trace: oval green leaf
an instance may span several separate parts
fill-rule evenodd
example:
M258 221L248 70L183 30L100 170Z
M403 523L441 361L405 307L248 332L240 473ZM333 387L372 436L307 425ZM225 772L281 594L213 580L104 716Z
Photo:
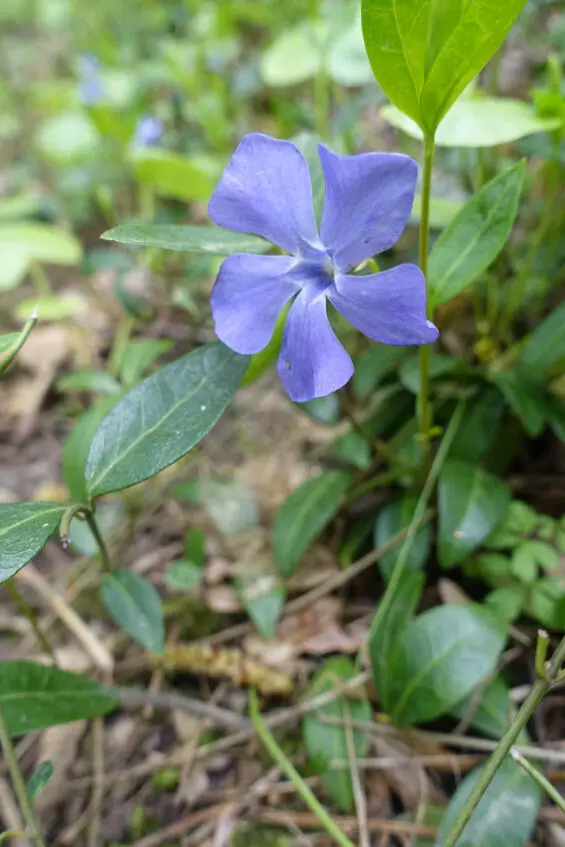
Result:
M384 506L380 511L375 524L374 539L375 547L381 546L398 533L408 527L414 515L418 499L417 495L407 494L405 496ZM412 536L412 543L406 561L405 572L420 571L425 565L429 554L432 537L432 530L431 523L426 523ZM389 580L400 551L400 544L397 549L391 550L383 555L378 562L379 569L385 581Z
M541 373L557 362L565 358L565 303L561 303L537 328L523 349L520 363L539 379Z
M438 493L439 526L438 555L441 567L450 567L463 561L469 553L476 549L504 519L510 500L510 493L506 484L500 479L478 467L453 459L446 462L439 476Z
M450 711L486 677L492 672L505 645L505 628L488 612L477 604L436 607L412 620L399 635L390 660L388 689L383 692L386 696L384 706L398 725L406 725L429 721Z
M43 547L56 530L67 507L60 504L47 502L0 503L0 583L5 582L29 562Z
M306 751L313 766L320 775L324 785L337 807L344 812L352 812L355 807L351 772L348 768L338 769L331 768L331 762L337 760L348 761L350 757L347 732L344 725L334 725L321 721L321 717L332 718L343 722L366 723L371 720L371 705L367 699L355 697L346 697L342 695L316 711L305 716L303 720L303 732ZM355 664L348 658L341 656L327 660L315 676L308 693L311 698L325 693L334 691L354 678L356 674ZM363 731L351 729L351 739L357 760L366 756L369 748L369 734Z
M481 844L490 847L524 847L529 841L534 829L541 802L541 791L535 782L520 766L510 759L506 759L497 772L469 822L457 842L457 847L476 847ZM440 847L449 833L482 772L484 766L477 768L464 778L450 802L442 820L436 845Z
M102 422L92 441L86 467L87 490L90 498L129 487L150 478L188 453L212 428L230 401L241 380L249 362L249 357L237 355L220 343L203 347L166 366L136 386L119 401Z
M338 511L341 504L341 500L351 481L351 475L348 471L334 470L323 473L304 483L291 493L280 508L275 521L273 539L275 562L280 574L285 577L292 575L304 553Z
M428 279L431 299L436 307L459 294L489 267L507 242L517 215L518 205L524 177L524 164L521 162L483 186L464 207L436 241L429 257Z
M271 244L258 237L234 232L211 226L193 226L135 223L125 223L117 226L103 233L101 238L130 246L162 248L173 251L220 255L229 255L235 253L264 253L271 249Z
M95 433L105 417L119 399L115 396L105 396L80 416L75 422L73 428L63 443L62 470L63 479L72 500L81 503L88 501L88 493L85 478L85 470L91 443Z
M133 163L137 180L147 186L157 194L187 202L208 200L213 190L214 182L212 175L202 168L199 162L167 150L147 147L135 153Z
M20 284L33 262L41 262L65 265L76 265L82 260L82 247L77 238L65 230L47 224L25 223L6 224L0 228L0 251L2 255L2 262L0 266L0 290L5 290Z
M322 22L318 21L313 24L307 21L280 34L263 54L260 65L260 71L263 82L270 87L283 87L300 84L314 77L321 69L323 62L323 52L326 46L328 38L328 26Z
M127 570L118 570L104 575L100 588L101 599L106 609L116 623L145 648L159 655L164 653L164 619L161 601L158 593L150 583L139 575Z
M78 674L26 661L0 661L0 709L12 735L19 735L51 726L104 715L115 707L117 701L113 694L94 681Z
M559 126L559 120L554 118L541 118L531 106L520 100L508 98L476 97L463 97L453 105L438 127L435 137L435 144L439 147L460 147L483 148L510 143L532 134L552 130ZM419 141L423 138L422 130L417 124L393 105L386 105L380 111L381 116L393 126Z
M411 118L427 133L433 134L440 122L463 91L497 51L525 5L527 0L498 0L494 8L491 0L451 0L447 3L438 3L433 0L362 0L363 33L370 62L377 81L394 105Z

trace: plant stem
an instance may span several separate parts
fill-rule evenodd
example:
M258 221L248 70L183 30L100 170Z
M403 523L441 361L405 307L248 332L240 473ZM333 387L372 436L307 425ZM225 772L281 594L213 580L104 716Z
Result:
M4 351L0 358L0 377L12 363L23 346L29 337L38 319L37 311L35 309L32 314L17 337L14 343Z
M450 832L441 847L454 847L486 791L519 735L533 715L540 702L556 680L565 658L565 638L563 638L552 657L546 678L536 680L528 696L522 705L514 720L492 754L464 805Z
M371 642L377 632L385 621L404 573L409 553L413 543L413 538L425 512L436 482L453 440L461 422L465 408L465 403L461 402L456 409L448 425L416 506L408 528L405 540L401 548L383 597L375 613L367 639L367 643Z
M135 318L125 312L120 318L116 332L108 358L107 370L109 374L117 378L124 350L130 339L132 333L135 327Z
M92 511L84 509L84 515L94 538L99 548L102 557L103 569L106 571L111 571L112 569L111 561L108 549L100 530L98 524Z
M57 664L54 652L47 638L41 629L35 612L22 595L17 586L13 578L5 583L6 588L16 605L19 611L29 622L34 632L41 650L45 653Z
M427 284L430 220L430 208L432 181L432 175L435 146L434 135L424 135L422 189L419 240L419 265L426 279L426 290ZM432 411L429 399L429 368L430 350L428 345L422 345L419 350L420 372L420 387L418 395L417 408L420 435L424 460L424 466L428 471L431 461L430 441L429 436L432 423ZM432 312L427 299L427 318L432 318Z
M297 792L311 811L316 817L327 832L340 847L355 847L354 843L346 836L333 820L331 816L318 800L280 748L260 715L258 699L256 691L252 688L249 693L249 708L251 721L260 739L271 756L295 787Z
M39 847L45 847L45 843L40 833L31 801L28 796L25 779L22 773L7 725L3 714L0 709L0 743L9 772L11 780L24 820L29 831L27 836L32 838Z
M523 756L516 750L512 749L510 752L515 762L523 768L534 780L540 787L561 810L565 812L565 799L556 789L547 778L547 777L536 768Z

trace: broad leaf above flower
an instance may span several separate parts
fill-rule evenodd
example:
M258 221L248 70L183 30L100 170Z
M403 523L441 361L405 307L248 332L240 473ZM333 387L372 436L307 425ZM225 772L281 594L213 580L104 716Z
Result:
M254 132L244 137L228 165L209 203L209 215L216 224L227 229L261 236L281 248L288 256L234 254L223 262L212 292L211 305L217 335L228 347L241 354L255 354L267 346L282 308L291 300L277 369L290 398L300 403L334 392L348 382L353 373L353 362L333 331L327 316L327 300L354 326L373 340L392 345L416 345L432 343L439 336L436 328L425 316L426 285L420 268L408 263L377 274L351 274L352 270L373 255L389 249L401 235L412 209L418 166L408 155L388 153L372 153L349 156L336 155L321 143L318 148L326 187L320 230L315 221L309 167L300 150L291 143Z

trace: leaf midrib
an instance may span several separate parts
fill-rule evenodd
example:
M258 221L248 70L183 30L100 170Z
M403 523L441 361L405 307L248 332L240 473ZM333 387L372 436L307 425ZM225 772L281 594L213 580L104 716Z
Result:
M189 394L176 404L162 417L152 426L144 431L132 442L128 445L126 449L111 462L100 476L90 478L87 487L89 496L94 496L95 489L99 487L102 482L115 467L120 462L132 451L184 405L189 402L192 398L213 375L218 371L225 368L229 359L226 359L217 365L205 375Z
M1 530L0 531L0 537L4 536L27 523L33 522L55 512L61 512L65 510L65 506L53 506L52 508L41 511L36 511L31 515L15 523L10 524L9 526Z

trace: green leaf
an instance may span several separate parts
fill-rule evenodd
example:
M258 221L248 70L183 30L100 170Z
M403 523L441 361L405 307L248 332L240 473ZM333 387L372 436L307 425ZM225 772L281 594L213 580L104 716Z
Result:
M108 373L103 371L77 371L58 380L57 385L57 389L62 392L87 392L111 395L116 395L122 393L122 388L115 378Z
M451 374L461 369L461 361L454 357L443 354L431 354L429 361L429 367L428 371L430 380L436 379L446 375ZM414 394L419 394L420 390L420 367L418 357L411 357L402 363L399 373L399 377L401 382L405 388Z
M321 474L304 483L291 493L281 506L276 517L273 534L274 555L276 564L280 574L285 577L291 576L305 552L339 510L342 498L351 481L351 473L340 470L332 470Z
M371 707L368 700L340 695L335 700L304 717L302 726L305 746L309 758L316 771L320 774L322 781L332 800L342 812L352 812L355 807L352 778L350 769L331 769L331 762L337 760L349 760L346 726L323 723L320 717L333 718L344 722L359 723L368 723L371 719ZM355 677L357 671L354 664L348 657L340 656L327 660L316 674L308 693L309 697L315 697L335 690ZM368 733L352 728L351 735L356 759L363 759L367 754L370 740Z
M561 303L537 328L523 349L522 353L521 362L524 367L531 371L532 375L537 378L552 365L565 358L565 303Z
M432 195L430 199L429 220L430 229L443 229L451 224L453 220L463 207L464 204L462 200L449 199L441 196ZM410 224L419 224L421 219L421 211L422 197L420 193L416 193L414 197L414 202L411 214L409 220Z
M395 594L388 612L377 629L371 631L371 638L369 644L373 680L379 695L380 702L391 702L390 689L393 666L391 659L398 639L413 617L421 597L424 583L424 575L420 572L411 572L404 577Z
M481 844L490 847L524 847L532 836L541 802L541 790L534 781L517 763L507 758L498 770L469 822L457 842L457 847L476 847ZM481 766L466 776L460 784L450 802L442 820L436 845L440 847L452 828L466 801L485 767Z
M373 79L372 69L368 60L363 38L359 16L349 29L342 32L333 42L330 46L328 56L328 74L334 82L345 87L364 86Z
M192 561L181 559L173 562L167 566L164 575L165 582L168 588L178 591L184 592L188 591L200 582L202 578L202 571L201 567Z
M508 728L513 706L510 695L510 689L502 677L498 676L488 685L481 697L478 706L474 701L474 694L457 705L452 714L459 719L465 719L470 712L471 714L470 726L482 735L486 735L497 739L502 737Z
M505 639L504 629L494 617L481 606L469 604L435 607L410 622L398 636L390 660L390 688L383 706L398 726L428 721L448 712L492 672L504 647Z
M551 573L558 571L559 565L559 557L557 551L549 544L536 540L527 540L522 543L514 550L512 558L512 572L519 579L524 582L533 582L537 577L539 567Z
M29 780L26 787L28 796L32 805L36 802L40 795L51 779L53 772L53 766L52 761L48 760L41 763L32 775Z
M241 384L244 386L251 384L261 377L277 360L281 349L284 330L287 318L289 306L287 305L278 316L271 339L265 348L256 354L252 355L250 363L247 369Z
M380 511L375 524L374 539L375 547L379 547L386 543L390 538L409 526L414 514L419 497L412 494L406 494L401 498L385 505ZM429 555L432 537L432 525L428 523L420 527L413 537L411 547L407 557L405 568L406 572L421 570L425 565ZM389 580L400 551L400 544L397 549L385 553L378 562L379 568L385 582Z
M102 422L92 441L86 467L86 478L89 497L94 498L109 492L129 487L153 476L185 455L209 432L227 406L240 382L249 361L248 357L237 355L220 343L202 347L163 368L136 386L121 399Z
M285 591L277 575L261 561L245 562L245 567L235 581L235 588L244 607L259 633L265 638L274 638L278 621L284 609Z
M492 591L486 596L484 601L486 605L496 616L509 623L514 622L520 615L524 606L525 596L525 590L523 585L509 585L507 586L498 588Z
M212 226L192 226L134 223L125 223L103 232L102 239L136 247L152 247L181 252L189 252L218 255L229 255L235 253L263 253L272 249L271 245L259 237L233 232Z
M436 307L459 294L488 268L503 248L511 232L518 210L518 204L524 177L524 163L520 162L482 187L463 208L450 225L438 238L430 254L428 277L431 300Z
M119 376L124 386L128 388L132 387L140 380L147 368L160 356L170 351L174 343L167 339L135 339L127 343L122 352L119 363Z
M56 165L67 167L71 164L93 158L100 145L100 137L94 125L84 113L79 111L59 113L48 118L40 127L36 137L36 141L41 155L46 159Z
M504 518L510 499L509 489L503 481L478 467L451 458L445 464L439 476L438 493L439 526L438 549L439 561L442 567L450 567L461 562L487 538Z
M464 97L455 103L441 122L436 132L435 141L437 147L460 147L483 148L506 144L535 133L553 130L559 126L559 120L554 118L541 118L530 105L520 100L503 98L481 97ZM381 108L380 113L390 124L416 139L421 140L424 135L417 124L393 105L387 105Z
M532 586L526 602L526 611L546 628L561 631L565 630L565 588L562 577L545 577L537 580Z
M93 437L103 419L117 402L117 396L107 396L102 398L75 421L73 428L63 443L62 470L63 479L72 500L79 503L86 503L89 499L85 479L85 471L87 459Z
M513 370L489 374L489 378L502 392L507 402L521 422L527 434L533 437L539 436L545 427L547 408L546 396L542 386L535 382L524 368L517 368Z
M328 26L323 22L318 21L314 23L306 21L294 27L281 33L263 54L260 64L260 71L263 82L269 87L283 87L300 84L314 77L321 70L323 63L323 52L326 46L328 37Z
M164 149L153 147L146 147L136 152L133 159L135 175L137 180L147 186L157 194L187 202L208 200L214 188L214 180L211 174L203 169L200 162Z
M78 674L26 661L0 661L0 707L11 734L19 735L51 726L104 715L116 706L116 698L96 682Z
M162 655L164 651L164 619L161 601L158 593L148 581L135 573L127 570L117 570L103 575L100 590L100 597L107 611L118 625L143 646L154 653Z
M47 502L18 502L16 503L0 503L0 583L7 581L31 560L43 547L56 530L67 507L60 504Z
M450 457L471 462L478 461L488 451L497 435L503 417L505 406L501 393L493 387L487 387L482 389L479 397L473 401L466 412L465 417L454 437L449 453Z
M66 231L50 225L35 223L17 223L0 226L0 252L2 256L2 262L0 266L0 291L12 288L23 280L33 262L50 263L62 265L77 265L82 259L82 246L76 237Z
M425 132L432 134L459 96L500 47L510 29L525 5L526 0L499 0L494 9L490 0L452 0L440 3L429 0L362 0L363 33L370 62L377 81L393 104L419 124Z
M354 432L348 432L336 439L331 446L331 455L336 458L357 468L362 470L370 468L371 463L371 448L369 443L360 433Z
M356 360L353 381L353 386L356 396L362 399L369 396L374 390L388 375L394 371L405 358L412 355L412 348L381 345L380 344L371 348Z

